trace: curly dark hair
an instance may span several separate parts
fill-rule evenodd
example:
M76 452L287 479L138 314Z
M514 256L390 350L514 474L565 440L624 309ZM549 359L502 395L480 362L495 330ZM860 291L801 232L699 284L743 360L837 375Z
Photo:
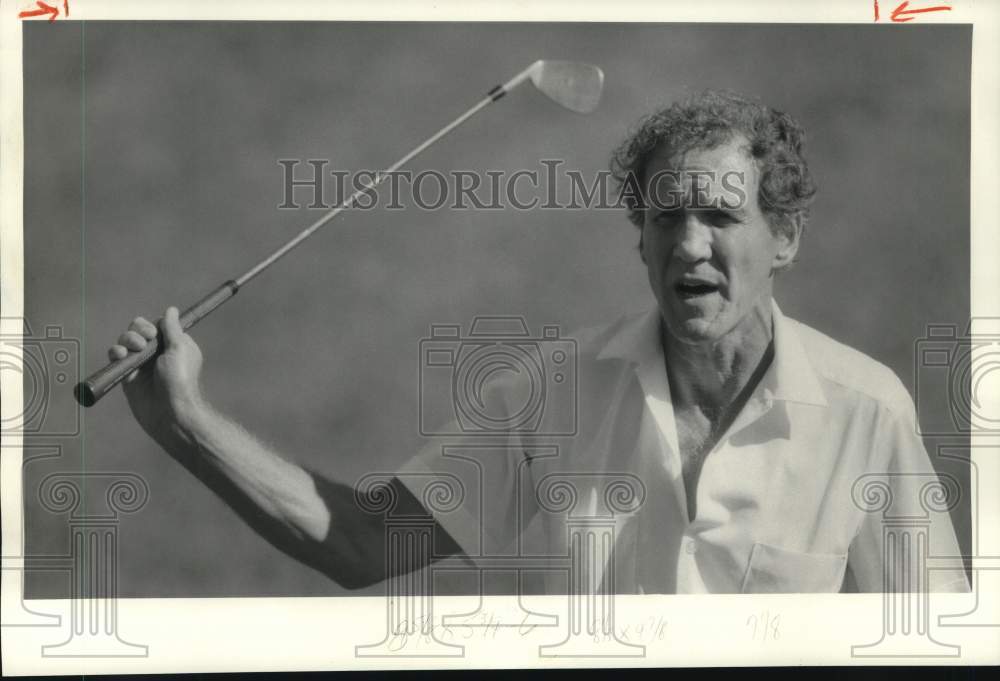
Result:
M744 136L749 142L748 150L760 170L758 201L774 234L789 233L797 225L804 227L816 188L803 155L804 131L791 116L734 93L708 90L671 105L641 120L637 128L615 151L611 160L611 171L621 190L632 178L638 190L645 186L644 171L653 154L662 149L672 156L695 148L712 149L731 140L735 134ZM642 228L644 207L633 194L626 202L629 221Z

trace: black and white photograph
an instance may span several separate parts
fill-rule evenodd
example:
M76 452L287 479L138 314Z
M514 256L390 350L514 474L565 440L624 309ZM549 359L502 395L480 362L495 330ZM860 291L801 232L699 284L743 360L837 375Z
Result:
M5 96L4 141L3 459L4 529L4 631L24 638L14 672L161 671L577 665L981 663L995 658L999 622L995 490L1000 314L995 305L995 177L997 76L982 64L981 32L997 33L997 16L959 3L830 2L853 19L837 22L756 19L674 21L635 2L588 19L454 20L298 16L176 16L81 16L85 2L4 4L4 35L19 34L17 108ZM199 653L168 659L138 620L157 612L209 637L225 618L265 619L289 636L324 619L344 634L326 658L309 657L304 640L283 658L265 658L266 647L209 667ZM712 658L712 626L739 643ZM755 662L745 646L770 647L768 662ZM518 652L496 660L498 641ZM684 624L694 603L711 607Z

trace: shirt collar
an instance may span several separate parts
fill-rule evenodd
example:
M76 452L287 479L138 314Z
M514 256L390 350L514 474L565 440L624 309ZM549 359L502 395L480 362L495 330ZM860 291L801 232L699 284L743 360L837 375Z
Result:
M827 401L819 379L805 349L794 322L783 315L776 302L772 299L775 352L774 360L761 382L765 390L769 390L774 399L820 406L827 406Z
M793 321L783 315L776 302L772 299L772 310L774 341L774 359L757 388L763 391L765 398L781 401L826 406L827 402L821 384L809 359ZM660 317L658 308L654 306L650 311L624 321L609 339L598 355L598 359L620 359L640 365L650 364L652 360L658 360L658 366L664 366L659 334Z

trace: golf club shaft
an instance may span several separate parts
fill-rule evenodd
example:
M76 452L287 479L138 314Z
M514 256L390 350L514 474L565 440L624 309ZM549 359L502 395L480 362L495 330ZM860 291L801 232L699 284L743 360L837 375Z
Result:
M529 77L531 71L529 67L502 85L495 86L483 99L384 170L378 173L372 181L356 191L339 205L321 217L275 251L234 280L227 281L182 313L179 320L183 329L188 329L236 294L239 289L293 249L344 210L352 206L362 195L373 190L394 172L484 108L497 100ZM75 387L74 394L80 405L87 407L92 406L126 377L158 354L164 346L161 333L141 351L131 352L125 357L112 362L95 372Z
M352 206L361 196L375 188L394 172L460 125L469 118L493 102L498 97L486 96L474 106L430 137L390 166L376 175L372 182L357 190L342 203L321 217L259 263L236 279L236 283L240 286L251 280L310 236L316 231L344 210Z

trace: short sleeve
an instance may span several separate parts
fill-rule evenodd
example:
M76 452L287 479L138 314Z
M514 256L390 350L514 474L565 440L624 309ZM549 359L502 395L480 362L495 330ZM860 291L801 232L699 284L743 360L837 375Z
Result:
M454 421L436 431L453 434L431 438L417 454L398 471L397 477L427 509L469 557L507 555L515 553L517 538L536 513L528 490L532 489L530 461L517 430L500 428L487 432L470 432ZM495 400L492 413L502 413L507 406L506 386L500 381L489 387L484 399ZM442 493L437 496L425 493L432 481Z
M969 587L964 569L927 569L923 580L920 572L927 566L918 554L926 549L926 556L961 561L961 554L949 511L961 496L958 484L951 476L943 477L936 472L916 430L911 401L907 398L911 411L881 408L871 461L883 462L856 483L862 487L858 492L865 514L849 551L848 565L859 592L911 592L925 590L932 592L967 592Z

